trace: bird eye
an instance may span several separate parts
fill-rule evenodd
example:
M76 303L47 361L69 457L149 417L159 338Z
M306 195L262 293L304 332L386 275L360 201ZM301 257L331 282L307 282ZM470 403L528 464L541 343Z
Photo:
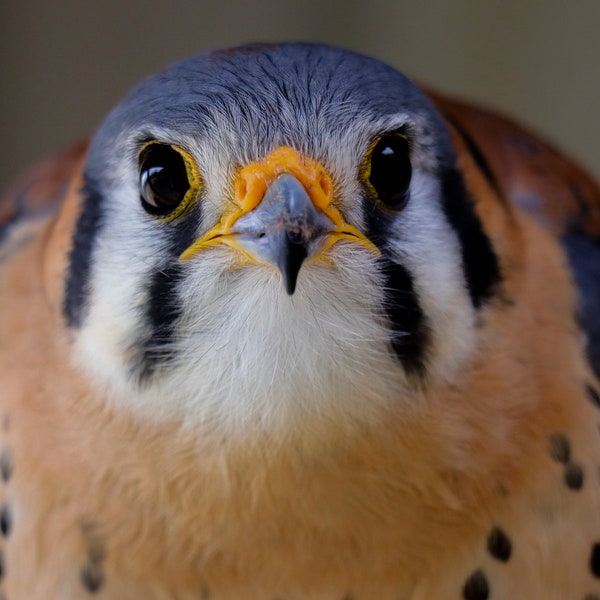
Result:
M370 157L370 166L369 181L380 199L388 208L399 209L403 208L408 200L408 190L412 173L408 143L405 137L400 135L385 135L375 144Z
M188 173L190 168L186 162L186 157L170 145L152 142L141 151L139 159L140 169L140 177L139 181L142 206L149 214L160 217L172 214L184 201L191 187Z

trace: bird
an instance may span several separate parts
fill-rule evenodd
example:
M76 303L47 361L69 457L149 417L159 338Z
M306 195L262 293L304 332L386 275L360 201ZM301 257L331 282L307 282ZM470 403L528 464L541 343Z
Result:
M599 600L600 591L600 187L582 167L512 119L421 86L378 59L315 43L258 44L210 51L178 63L139 84L113 110L92 137L48 159L11 186L0 205L0 588L2 599L255 600L496 600L518 598Z

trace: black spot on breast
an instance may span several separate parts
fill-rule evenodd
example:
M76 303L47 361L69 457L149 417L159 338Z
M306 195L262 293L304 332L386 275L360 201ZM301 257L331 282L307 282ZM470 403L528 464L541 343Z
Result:
M600 600L600 595L594 594L589 594L585 596L583 600Z
M82 532L87 543L88 553L88 557L90 564L94 565L100 568L100 564L106 556L106 551L97 526L91 520L86 518L82 522L81 526Z
M571 489L577 491L581 489L583 485L584 479L584 475L583 470L581 466L572 462L566 465L564 476L564 479L567 486Z
M588 396L591 401L596 407L600 408L600 394L590 385L586 385L586 392Z
M566 464L570 461L571 451L569 441L564 434L556 433L550 436L549 441L549 451L552 459L558 462Z
M98 592L104 584L104 575L100 566L96 564L88 564L83 567L81 571L81 581L85 589L92 593Z
M12 514L8 505L3 505L0 511L0 532L3 537L8 537L12 530Z
M489 596L489 584L482 570L476 570L467 580L463 589L463 596L464 600L487 600Z
M590 569L592 573L595 577L600 578L600 543L595 543L592 547L590 558Z
M487 548L490 554L495 558L503 562L507 562L511 556L512 546L509 537L499 528L494 528L489 535L487 541Z
M8 482L12 476L13 472L13 466L12 455L9 449L5 448L0 453L0 476L4 482Z

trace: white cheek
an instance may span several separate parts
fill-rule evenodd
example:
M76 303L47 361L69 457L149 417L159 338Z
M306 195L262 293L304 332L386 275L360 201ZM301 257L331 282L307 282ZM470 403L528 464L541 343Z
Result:
M124 388L130 386L131 370L136 350L131 346L140 337L143 318L148 300L148 285L152 274L158 267L164 254L165 239L156 234L156 227L140 208L136 186L129 186L114 190L106 200L103 225L96 239L89 280L89 297L85 322L77 341L75 360L100 378Z
M166 260L168 239L140 209L134 184L112 193L106 207L104 228L97 240L90 279L90 310L76 343L75 361L109 392L111 402L150 420L177 418L191 424L199 423L239 433L257 427L285 433L292 426L315 429L333 421L341 427L379 418L390 402L415 402L415 395L397 357L391 352L389 323L382 313L383 291L375 256L366 249L342 243L333 246L330 263L320 262L303 266L295 295L286 295L278 271L265 266L235 264L235 254L230 248L217 246L194 258L187 266L181 319L176 324L170 361L165 362L145 385L140 386L133 372L140 351L134 345L152 334L145 320L150 278ZM475 314L464 284L459 243L439 205L439 190L433 177L416 169L412 184L413 194L407 207L397 218L391 245L400 261L413 275L416 294L432 331L427 366L429 378L451 379L475 348ZM343 209L347 219L361 227L358 182L348 176L341 197L356 199ZM224 208L216 203L203 207L206 220L221 213ZM338 165L339 169L349 171L349 165Z
M392 398L391 388L401 389L404 381L402 370L389 351L389 332L378 313L380 302L377 283L364 274L377 272L366 253L340 249L335 270L324 264L306 265L301 273L296 293L291 297L286 294L279 274L270 268L253 266L215 275L216 254L204 269L200 264L190 289L177 366L160 382L163 389L176 390L180 409L189 419L242 429L250 425L284 431L293 423L314 427L315 422L362 422L371 418Z
M155 420L178 418L189 424L202 424L238 434L263 428L286 435L291 426L309 429L316 433L319 427L335 421L341 427L364 423L380 416L383 408L408 396L401 391L407 389L405 375L389 346L389 331L379 309L381 303L374 259L367 251L338 244L334 267L318 263L306 265L301 272L297 292L291 297L286 294L278 271L253 264L231 269L232 251L216 248L197 260L186 283L184 318L178 323L173 361L155 374L150 386L135 387L123 372L128 350L114 342L127 336L127 316L121 322L112 316L112 327L105 327L99 307L78 340L83 360L89 370L91 359L95 376L109 385L113 402L145 418ZM104 299L106 315L110 317L110 300Z
M418 171L413 175L412 189L418 191L411 196L410 201L398 220L398 234L394 246L402 262L408 267L414 278L415 286L421 306L430 323L433 336L432 343L432 359L428 366L433 377L452 379L476 347L475 312L466 288L459 241L438 203L439 193L437 181L428 175Z

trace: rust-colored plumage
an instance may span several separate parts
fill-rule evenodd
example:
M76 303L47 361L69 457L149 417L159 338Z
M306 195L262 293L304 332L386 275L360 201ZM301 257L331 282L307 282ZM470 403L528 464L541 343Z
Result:
M445 97L437 93L431 93L432 99L447 120L472 142L487 162L489 169L500 192L514 204L541 222L555 234L560 235L570 228L578 228L591 238L600 235L600 213L598 184L581 167L570 160L550 145L512 121L483 109Z
M593 243L600 230L600 188L582 169L512 122L435 93L431 96L451 134L460 170L477 216L498 257L503 283L478 312L474 348L454 378L414 382L414 393L399 397L364 423L346 424L324 420L308 430L298 425L283 436L247 434L232 438L217 427L196 426L174 415L158 421L125 409L99 379L86 373L74 356L74 332L64 323L65 281L82 202L82 171L88 149L84 143L40 167L13 189L0 207L4 236L0 252L0 425L0 547L2 592L9 600L63 598L241 600L276 599L393 600L545 598L587 600L600 597L600 386L585 348L592 343L576 318L584 291L578 289L560 237L573 231ZM432 355L444 341L434 341Z

